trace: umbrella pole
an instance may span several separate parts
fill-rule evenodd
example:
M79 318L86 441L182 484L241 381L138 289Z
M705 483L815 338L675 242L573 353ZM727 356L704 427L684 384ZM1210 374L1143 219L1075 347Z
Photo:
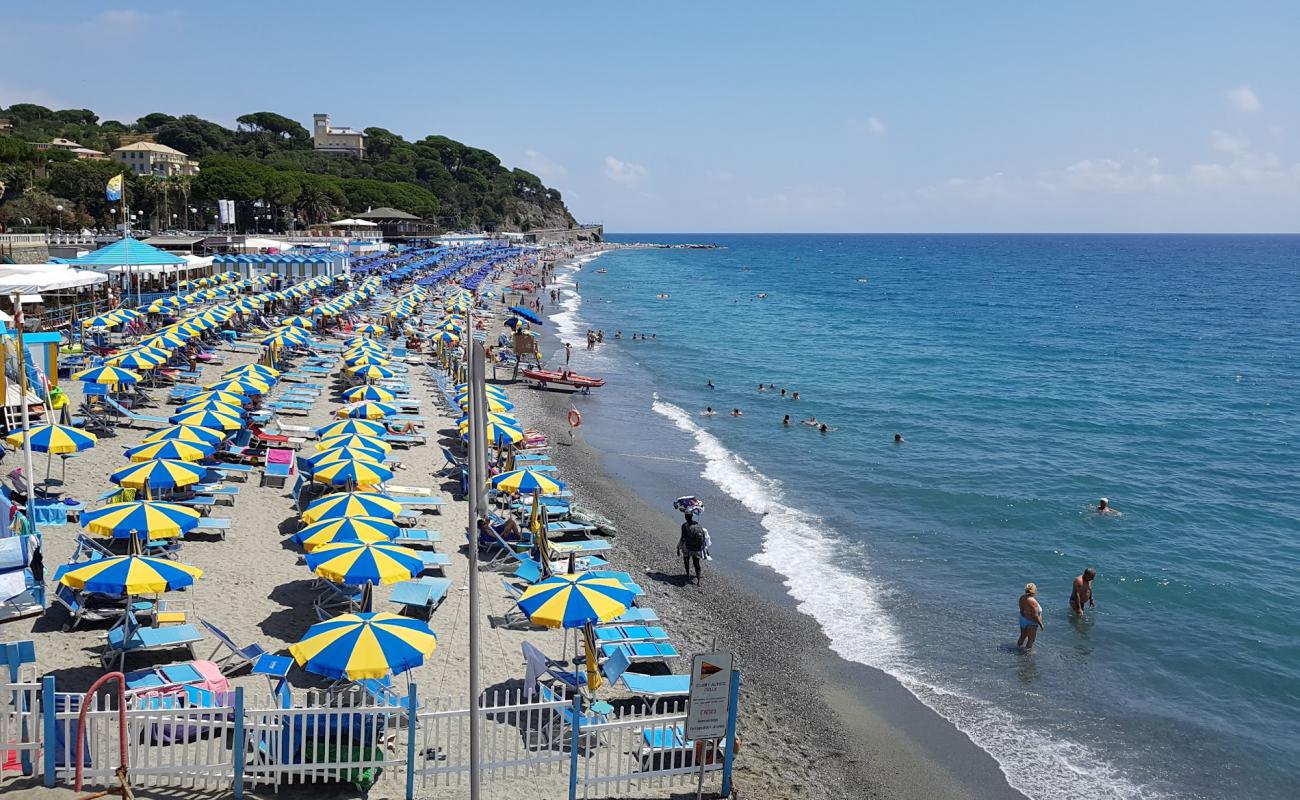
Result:
M24 337L25 316L22 310L21 289L13 294L14 318L16 333L20 398L21 419L24 432L30 432L30 421L28 396L28 386ZM35 492L32 485L34 471L30 435L24 435L23 445L25 474L27 486L28 500L25 508L30 530L36 532L35 515L32 510L35 500Z

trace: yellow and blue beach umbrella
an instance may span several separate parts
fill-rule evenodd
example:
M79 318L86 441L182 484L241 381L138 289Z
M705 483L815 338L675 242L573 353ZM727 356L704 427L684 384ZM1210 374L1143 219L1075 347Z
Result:
M254 363L233 368L222 373L223 379L238 379L248 377L266 383L281 376L281 371L272 367L258 363Z
M226 438L226 434L221 431L197 426L183 425L173 425L173 426L156 431L144 437L144 442L149 443L173 440L185 442L206 443L214 446L218 445Z
M110 473L109 481L124 487L140 489L168 489L186 486L201 482L207 474L208 468L176 460L155 459L149 461L134 463Z
M371 492L345 492L327 496L311 501L301 515L301 519L306 523L313 523L326 519L354 517L374 517L395 519L401 511L401 504L385 495Z
M108 360L109 364L132 370L141 370L145 371L154 369L166 363L169 357L165 355L157 355L158 351L140 349L131 351Z
M31 448L34 452L61 454L80 452L94 446L98 440L96 436L73 427L58 425L46 424L36 426L27 431L21 429L12 431L5 437L5 441L17 448L22 447L25 440L30 438Z
M349 388L342 393L344 399L350 402L372 401L383 402L393 401L396 397L395 392L373 385L368 384Z
M303 547L309 553L327 544L368 544L390 542L400 534L400 528L390 520L378 517L350 517L324 520L304 527L291 538Z
M356 332L363 335L376 336L381 336L387 331L384 326L372 323L367 323L357 327Z
M140 376L136 373L126 369L109 365L104 365L75 373L72 378L83 382L105 385L131 384L140 381Z
M337 461L313 467L312 481L332 486L350 486L373 487L393 478L393 472L381 464L364 460L353 459Z
M173 439L143 444L126 450L125 454L132 463L159 459L192 462L200 461L214 453L216 449L215 445L202 442L186 442Z
M485 384L484 389L486 395L493 395L502 398L507 398L506 390L501 387L493 384ZM461 383L454 386L454 390L458 399L462 397L466 397L468 392L468 384Z
M272 381L260 378L249 377L231 378L207 384L204 388L214 391L224 391L249 396L263 395L269 392Z
M352 680L377 679L404 672L419 666L436 649L436 637L426 622L386 612L366 612L357 614L346 614L312 625L301 641L287 648L297 664L307 670L330 678Z
M550 478L546 473L534 471L526 468L514 470L500 474L491 478L490 483L492 487L502 491L524 494L536 493L549 494L557 494L565 490L565 483Z
M142 346L156 349L173 348L171 349L182 347L188 343L188 339L171 330L165 330L159 332L142 343Z
M210 390L206 390L184 398L184 404L188 405L192 403L204 401L214 401L233 406L241 407L252 401L248 396L232 392Z
M285 318L281 322L281 326L296 327L310 329L314 327L313 323L309 318L299 315Z
M187 413L176 414L168 418L169 422L175 425L182 425L194 427L200 427L229 432L239 430L244 427L244 423L238 416L223 414L211 411L200 410Z
M385 366L391 363L392 359L376 353L365 352L345 357L345 364L350 367L355 366L365 366L374 365Z
M524 431L520 428L489 421L485 427L484 432L489 442L503 445L523 441L525 437ZM468 439L468 426L464 426L461 430L463 439Z
M393 370L384 366L375 364L369 365L349 367L348 370L353 374L368 380L380 380L393 378L397 373Z
M385 456L383 452L369 449L344 447L322 451L306 458L305 460L311 470L335 463L352 460L375 464L383 464Z
M133 501L124 503L112 504L81 514L81 525L97 535L123 539L137 538L142 535L150 539L178 537L198 526L201 516L198 510L179 504L155 501Z
M487 415L487 422L493 422L512 427L521 428L522 424L518 418L499 412L489 412ZM461 432L466 431L469 421L469 415L465 414L458 418L455 423Z
M399 409L395 406L374 401L363 401L351 405L342 407L336 412L336 416L350 418L373 420L386 418L399 414Z
M246 412L241 406L229 404L213 398L189 401L174 410L177 415L188 414L205 411L228 416L243 417Z
M423 561L414 550L396 545L383 543L365 544L340 543L320 546L305 557L307 565L316 575L334 582L350 585L384 585L412 579L423 571Z
M548 627L576 628L587 624L607 622L625 613L633 601L634 593L614 578L597 577L589 573L553 575L525 589L517 601L519 607L533 623Z
M317 435L321 439L342 435L354 434L377 437L382 437L388 432L383 424L367 420L349 419L328 424L315 430Z
M60 582L74 589L116 596L125 595L154 594L187 587L203 574L200 569L164 559L139 556L123 556L103 559L69 571L60 578Z
M386 454L392 450L392 445L381 438L361 433L326 436L319 439L316 444L316 449L321 451L349 447L364 449Z
M487 395L486 402L489 411L497 413L510 411L515 408L514 404L503 398ZM463 412L467 411L469 404L468 396L463 396L457 399L457 403Z

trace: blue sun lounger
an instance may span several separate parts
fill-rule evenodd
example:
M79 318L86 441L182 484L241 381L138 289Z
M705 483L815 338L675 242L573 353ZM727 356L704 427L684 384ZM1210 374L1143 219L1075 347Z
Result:
M630 692L641 696L650 701L652 706L660 700L685 697L690 693L690 675L647 675L628 671L631 661L626 653L617 649L605 662L602 667L603 676L613 685L620 683Z
M141 626L133 614L124 614L122 623L108 630L106 645L100 657L103 667L107 668L115 658L119 660L119 670L124 666L126 654L179 647L185 647L189 650L191 660L197 660L193 645L202 640L202 636L192 624L182 624L153 628Z
M669 638L665 630L658 626L632 625L613 625L599 627L594 630L598 642L602 644L621 644L633 642L666 642Z
M653 609L634 606L630 608L623 614L607 623L601 623L596 626L597 628L610 625L621 625L658 622L659 617Z
M394 544L405 546L422 545L434 545L440 542L442 538L439 532L427 529L407 528L399 528L399 535L392 540Z
M441 577L422 577L417 579L394 584L390 597L393 602L401 605L403 613L409 612L421 614L428 619L445 597L451 585L451 579Z
M669 642L621 642L623 643L601 645L601 652L607 658L612 658L616 653L621 653L632 663L663 662L679 656L678 650Z

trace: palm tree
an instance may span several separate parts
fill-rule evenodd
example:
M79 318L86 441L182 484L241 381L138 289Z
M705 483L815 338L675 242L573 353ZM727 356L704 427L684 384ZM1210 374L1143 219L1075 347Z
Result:
M322 188L312 185L304 185L300 194L294 204L294 210L310 224L318 224L326 221L335 215L335 208L328 194Z

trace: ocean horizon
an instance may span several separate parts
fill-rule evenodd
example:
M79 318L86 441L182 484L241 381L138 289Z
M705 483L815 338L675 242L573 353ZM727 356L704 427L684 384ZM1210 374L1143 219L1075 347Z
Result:
M717 560L780 581L783 594L821 627L839 656L889 673L998 760L1012 785L1031 797L1289 797L1300 780L1300 655L1294 647L1300 628L1275 610L1300 589L1300 497L1294 432L1300 419L1300 337L1294 329L1300 236L1281 234L634 234L609 239L667 244L717 242L717 250L631 249L584 257L557 275L562 298L554 332L574 343L573 369L607 377L611 384L583 404L585 438L606 452L614 474L654 503L690 493L704 497ZM1016 598L1029 580L1039 584L1047 624L1032 655L1016 651ZM1071 582L1087 565L1097 567L1097 608L1075 621L1066 605ZM606 344L589 353L580 344L588 328L604 330ZM1102 517L1091 510L1104 495L1122 514ZM832 426L826 435L798 423L809 416Z

